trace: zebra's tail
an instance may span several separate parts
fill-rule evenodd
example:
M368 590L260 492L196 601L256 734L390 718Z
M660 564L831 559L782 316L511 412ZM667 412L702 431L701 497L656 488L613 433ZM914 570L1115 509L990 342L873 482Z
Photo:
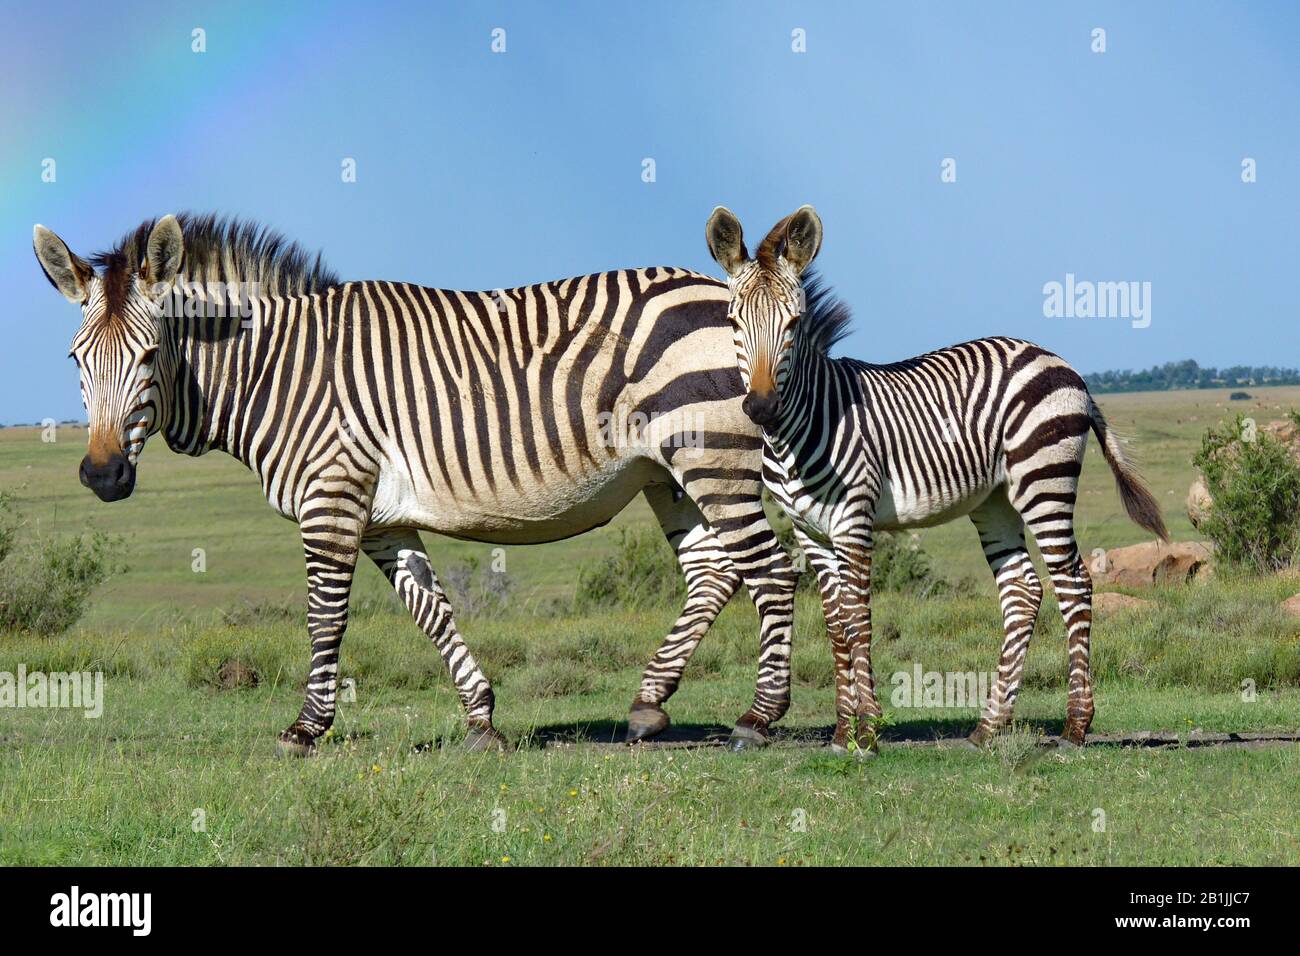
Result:
M1089 414L1094 432L1099 440L1103 454L1114 475L1122 502L1128 515L1136 524L1168 543L1169 537L1158 503L1145 484L1133 463L1128 458L1119 439L1113 431L1109 429L1103 415L1094 400L1089 395Z

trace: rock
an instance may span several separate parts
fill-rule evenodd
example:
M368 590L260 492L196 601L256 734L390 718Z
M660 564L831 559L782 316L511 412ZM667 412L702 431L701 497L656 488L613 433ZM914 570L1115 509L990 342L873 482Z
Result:
M228 659L220 667L217 674L217 684L220 689L225 690L257 687L259 680L259 676L253 668L236 659Z
M1186 501L1186 512L1194 528L1199 528L1208 515L1213 502L1207 485L1203 476L1198 476L1190 487Z
M1300 593L1298 593L1282 602L1281 607L1283 611L1294 617L1300 617Z
M1260 427L1260 431L1287 446L1294 460L1300 461L1300 433L1295 422L1289 419L1283 419L1270 422Z
M1144 587L1159 583L1186 583L1208 565L1213 553L1209 544L1198 542L1181 542L1169 544L1154 541L1106 551L1092 562L1090 568L1095 584L1111 584L1133 587Z
M1094 614L1111 614L1123 610L1136 608L1153 607L1156 602L1116 592L1094 593L1092 600L1092 607Z

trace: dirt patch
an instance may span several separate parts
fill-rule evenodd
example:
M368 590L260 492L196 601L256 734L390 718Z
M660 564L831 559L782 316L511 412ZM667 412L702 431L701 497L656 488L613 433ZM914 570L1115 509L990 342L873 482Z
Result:
M1104 615L1112 614L1118 611L1139 608L1154 607L1156 602L1116 592L1094 593L1092 600L1093 612Z

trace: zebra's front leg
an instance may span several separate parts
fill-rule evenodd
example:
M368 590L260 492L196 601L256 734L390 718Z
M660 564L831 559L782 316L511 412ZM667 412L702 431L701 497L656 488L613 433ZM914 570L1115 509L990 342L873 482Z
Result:
M843 585L841 592L841 611L844 623L844 640L848 647L852 667L854 696L853 737L857 753L862 756L873 756L879 751L878 732L882 711L875 695L871 658L872 625L871 616L871 568L874 536L869 525L836 542L836 555L839 561Z
M356 508L355 498L342 500L310 501L302 510L301 532L304 546L308 583L307 621L311 645L311 662L304 704L297 719L279 737L279 749L284 754L302 756L311 752L317 739L331 727L335 717L339 651L347 624L349 596L357 558L362 516L348 514Z
M416 622L434 644L446 664L466 716L467 730L464 747L472 751L497 751L506 749L506 739L492 726L494 695L490 685L458 632L450 604L435 575L418 533L412 529L386 529L368 532L362 539L362 548L389 581Z
M818 543L795 527L794 532L800 548L812 566L818 581L827 633L831 646L835 669L836 705L836 726L831 746L836 752L845 753L853 733L853 724L856 713L856 699L851 652L845 636L840 593L842 585L839 565L833 550Z

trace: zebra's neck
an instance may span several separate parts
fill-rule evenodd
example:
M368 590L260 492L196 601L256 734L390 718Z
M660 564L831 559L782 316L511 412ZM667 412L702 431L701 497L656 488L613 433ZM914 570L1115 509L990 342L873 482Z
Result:
M772 446L781 451L800 447L808 433L810 422L823 412L815 406L829 394L837 394L840 390L831 388L831 381L839 376L841 371L835 360L830 358L806 335L796 332L778 387L781 400L777 422L770 430L765 429L764 434Z
M286 372L285 354L299 355L306 364L326 360L328 331L322 300L334 297L332 289L323 295L264 297L251 302L251 316L209 316L173 318L166 325L165 344L171 374L164 379L165 420L162 431L169 448L179 453L198 456L210 450L225 451L251 467L250 436L258 432L262 416L278 403L270 400Z

